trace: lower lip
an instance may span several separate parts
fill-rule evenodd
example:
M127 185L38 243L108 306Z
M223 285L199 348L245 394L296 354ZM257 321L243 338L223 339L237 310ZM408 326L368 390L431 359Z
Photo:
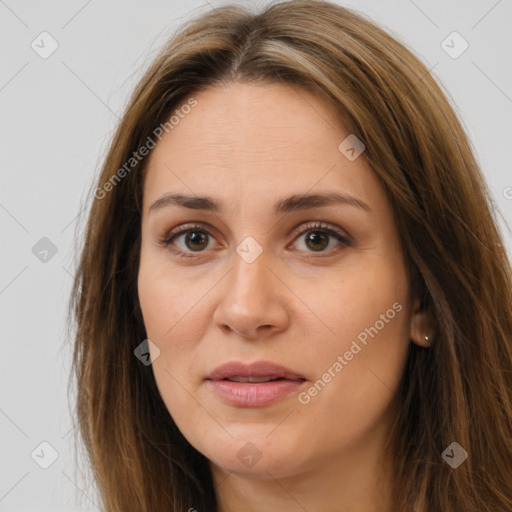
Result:
M283 398L293 396L306 381L279 380L261 383L243 383L224 380L209 380L207 381L217 395L226 402L232 405L243 407L257 407L269 405Z

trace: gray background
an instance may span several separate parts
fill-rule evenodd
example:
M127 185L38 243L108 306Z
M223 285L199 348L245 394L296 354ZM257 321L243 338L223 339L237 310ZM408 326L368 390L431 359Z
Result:
M45 511L98 510L94 488L86 484L74 458L74 435L67 392L71 352L66 336L65 316L74 266L73 250L77 216L88 197L92 180L96 177L110 139L129 94L144 70L169 35L193 14L227 2L152 1L148 2L83 0L45 2L0 0L1 46L0 93L1 108L0 131L2 166L0 197L1 251L0 297L2 337L0 423L0 511ZM509 154L512 129L511 0L386 0L338 1L343 5L355 8L381 24L419 55L444 87L463 122L495 198L500 225L508 252L512 255L512 237L505 223L512 219L512 177ZM455 60L440 45L455 30L470 44L467 50ZM39 34L46 30L60 45L53 54L44 60L30 45L41 44ZM40 442L48 442L60 455L47 470L39 466L51 462L51 450ZM58 251L43 253L49 241L39 241L46 236ZM462 48L456 40L452 51ZM47 38L44 46L47 51L51 44Z

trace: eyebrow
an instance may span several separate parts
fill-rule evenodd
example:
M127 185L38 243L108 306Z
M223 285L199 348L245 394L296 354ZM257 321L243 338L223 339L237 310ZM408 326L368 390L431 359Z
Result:
M338 204L342 204L361 208L367 212L371 212L371 208L363 201L347 194L333 193L319 193L315 194L296 194L277 202L274 207L274 214L281 214ZM177 194L167 194L154 201L149 209L149 213L170 206L176 205L191 209L208 211L221 214L223 210L222 204L214 198L208 196L204 196Z

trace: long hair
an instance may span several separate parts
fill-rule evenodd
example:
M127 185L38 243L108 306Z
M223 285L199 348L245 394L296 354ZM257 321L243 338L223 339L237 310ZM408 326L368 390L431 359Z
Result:
M69 307L75 325L73 367L77 390L76 413L79 429L104 507L107 512L216 510L215 491L207 459L189 444L174 423L159 394L151 367L141 364L133 352L146 337L137 291L137 278L140 253L143 175L147 159L132 156L156 137L159 126L171 127L170 115L200 90L217 84L286 82L300 91L303 86L325 99L349 130L365 143L364 157L382 183L393 210L408 267L411 289L435 321L436 339L429 349L411 344L397 396L399 411L392 429L394 472L394 510L405 512L503 512L512 510L512 269L498 231L494 205L467 136L450 103L426 67L407 48L359 13L326 1L294 0L271 4L258 14L236 5L228 5L197 16L178 31L153 62L134 91L111 142L90 207ZM467 460L454 470L440 455L455 441L469 454Z

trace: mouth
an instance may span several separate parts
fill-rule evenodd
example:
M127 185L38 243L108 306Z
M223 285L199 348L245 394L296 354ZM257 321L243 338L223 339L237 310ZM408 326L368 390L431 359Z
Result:
M251 364L246 364L239 362L230 362L217 367L207 378L207 380L217 381L222 380L228 380L236 382L256 383L276 380L305 381L305 377L283 366L267 361L258 361Z
M241 407L259 407L269 405L281 399L293 396L306 381L305 377L282 366L266 361L261 361L248 365L237 362L228 363L220 366L209 375L206 379L208 385L222 401L231 405Z
M275 377L265 376L259 377L253 376L247 377L237 376L233 376L235 377L225 378L221 380L227 381L243 383L257 383L272 382L282 380L288 380L290 379L285 379L281 377L273 378Z

